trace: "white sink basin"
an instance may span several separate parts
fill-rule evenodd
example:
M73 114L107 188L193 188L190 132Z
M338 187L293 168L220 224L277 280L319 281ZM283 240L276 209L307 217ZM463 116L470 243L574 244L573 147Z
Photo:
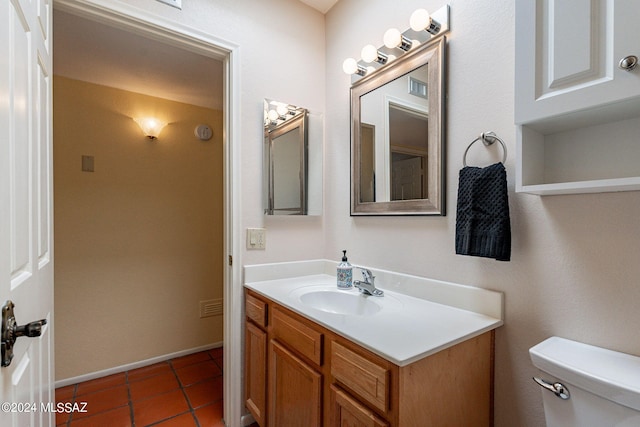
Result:
M311 308L330 313L347 315L368 316L372 315L378 312L383 307L371 298L378 298L365 296L359 293L349 293L344 291L334 290L315 290L304 293L299 297L301 303Z

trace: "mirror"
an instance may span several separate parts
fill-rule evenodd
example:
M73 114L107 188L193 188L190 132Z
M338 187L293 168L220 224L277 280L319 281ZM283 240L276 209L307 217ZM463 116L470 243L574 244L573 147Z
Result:
M355 83L351 89L351 215L445 215L444 193L444 61L445 37L440 37L410 51Z
M322 204L317 200L321 193L321 184L318 179L318 174L321 169L321 159L318 159L318 146L321 146L321 136L319 132L321 119L304 108L281 102L264 99L263 184L264 214L269 215L312 215L319 214L317 206Z

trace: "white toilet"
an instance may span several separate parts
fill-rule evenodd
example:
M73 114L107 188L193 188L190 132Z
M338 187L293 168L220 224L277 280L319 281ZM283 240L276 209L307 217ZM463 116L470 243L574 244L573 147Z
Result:
M617 352L557 337L552 337L532 347L529 351L533 364L542 371L534 380L541 385L547 427L640 427L640 357Z

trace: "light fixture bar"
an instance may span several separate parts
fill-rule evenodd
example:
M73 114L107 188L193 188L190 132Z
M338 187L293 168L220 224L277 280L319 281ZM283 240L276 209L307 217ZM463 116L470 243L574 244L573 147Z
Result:
M397 42L395 44L389 43L392 47L387 46L386 40L384 45L378 48L376 58L370 62L364 61L364 58L358 61L351 59L352 62L346 69L343 63L343 69L347 74L351 74L351 84L355 83L358 79L376 69L370 65L372 61L378 67L390 62L397 57L423 43L428 41L434 37L438 37L450 31L450 6L447 4L430 14L430 21L428 27L415 32L410 27L400 34L400 30L395 30L396 34L389 35L388 38ZM387 57L382 63L380 56ZM385 40L387 37L387 33L385 33ZM347 69L351 71L347 73Z

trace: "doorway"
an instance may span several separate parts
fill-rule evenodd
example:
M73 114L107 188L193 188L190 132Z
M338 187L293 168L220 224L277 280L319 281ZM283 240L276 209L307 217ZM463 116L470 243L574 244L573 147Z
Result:
M222 127L220 134L224 136L222 143L223 159L221 167L223 178L223 225L219 238L223 241L222 258L224 259L222 277L224 308L224 315L225 393L225 415L228 425L238 425L241 407L239 393L240 364L231 355L240 353L239 325L233 317L233 301L239 300L239 295L232 285L235 279L239 277L240 262L236 247L233 243L239 232L237 228L239 224L232 224L231 218L237 217L237 207L233 202L234 187L232 174L237 173L238 168L233 166L237 160L236 149L232 141L237 132L237 126L233 119L237 114L237 107L233 101L237 92L237 79L231 78L237 73L232 54L237 47L169 21L163 21L156 17L151 23L146 16L140 16L139 11L132 9L125 5L118 6L118 10L93 7L79 4L76 0L62 0L55 3L56 10L75 15L81 15L94 21L108 24L137 35L146 36L166 43L171 46L181 48L220 61L223 70ZM175 321L175 314L168 310L166 314L167 321ZM104 351L110 351L116 343L104 343ZM128 313L119 313L117 308L113 312L114 316L126 316ZM230 265L232 257L236 260L235 265ZM96 168L100 167L99 159L96 159ZM81 335L77 338L82 341Z

